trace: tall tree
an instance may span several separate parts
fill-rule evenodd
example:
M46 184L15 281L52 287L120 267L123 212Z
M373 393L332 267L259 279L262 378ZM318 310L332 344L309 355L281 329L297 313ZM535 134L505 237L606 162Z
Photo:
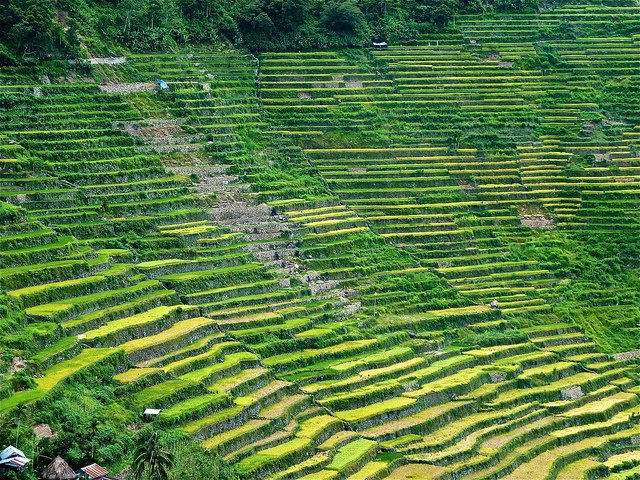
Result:
M54 21L55 10L51 0L8 0L2 3L0 10L0 41L10 43L19 54L41 54L59 46L62 42L63 31Z
M172 453L164 449L159 440L159 432L151 428L142 431L140 435L138 444L134 453L134 459L131 468L131 475L134 480L169 480L169 472L173 466L174 460Z

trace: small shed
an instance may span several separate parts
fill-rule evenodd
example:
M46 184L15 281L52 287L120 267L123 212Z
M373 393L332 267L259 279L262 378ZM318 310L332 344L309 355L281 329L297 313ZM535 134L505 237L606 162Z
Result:
M388 47L388 43L386 42L373 42L374 49L375 48L383 49Z
M10 445L0 452L0 472L13 471L21 472L25 470L28 463L32 461L25 456L24 452L11 445Z
M163 91L167 91L169 90L169 86L168 85L165 81L161 79L157 79L156 82L157 89Z
M56 456L54 459L41 474L42 479L47 480L73 480L77 478L76 472L70 467L66 461L59 456Z
M143 420L146 421L151 421L157 419L161 411L160 409L146 408L145 409L143 413Z
M109 472L104 468L96 463L83 467L78 471L78 478L82 479L99 480L106 480Z

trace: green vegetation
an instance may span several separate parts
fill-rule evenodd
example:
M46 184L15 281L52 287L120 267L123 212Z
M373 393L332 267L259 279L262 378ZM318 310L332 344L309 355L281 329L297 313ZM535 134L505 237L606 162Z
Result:
M131 470L132 477L137 480L151 479L168 480L169 476L169 472L172 467L174 462L173 455L170 451L163 449L160 443L158 431L148 430L140 433L137 446L133 456L134 457Z
M2 60L4 64L18 64L26 58L41 58L48 54L85 53L87 49L93 52L121 51L124 46L138 52L173 48L180 45L228 42L258 50L302 49L366 45L371 38L410 41L415 41L420 35L447 26L459 13L502 12L533 12L541 6L537 0L518 2L463 2L455 0L387 3L374 1L333 0L326 2L291 0L279 3L263 0L256 2L240 1L229 4L216 0L171 0L165 1L145 0L137 1L119 0L107 3L91 0L78 2L45 0L41 1L9 1L2 9Z
M639 6L632 2L540 5L536 2L390 2L342 1L226 2L202 0L9 2L0 8L0 273L0 445L16 444L35 461L21 476L31 480L58 453L75 468L97 461L115 476L129 468L134 478L270 479L624 478L635 474L640 404L638 364L640 302L638 213L640 170ZM372 40L387 40L388 48L368 48Z

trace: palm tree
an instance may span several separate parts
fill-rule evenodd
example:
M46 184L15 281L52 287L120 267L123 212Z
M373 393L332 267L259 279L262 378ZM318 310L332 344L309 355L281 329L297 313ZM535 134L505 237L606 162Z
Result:
M131 468L131 475L134 480L142 480L146 479L161 480L168 480L169 476L169 471L173 466L174 461L173 454L162 447L158 439L158 431L153 429L142 431L139 442L134 453L134 459Z

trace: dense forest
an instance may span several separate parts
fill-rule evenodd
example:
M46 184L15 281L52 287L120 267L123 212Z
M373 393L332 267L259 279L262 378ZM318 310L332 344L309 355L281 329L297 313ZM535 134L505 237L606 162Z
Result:
M413 40L418 33L441 28L454 22L456 14L518 11L529 14L545 7L540 0L272 0L243 0L231 2L215 0L8 0L0 4L0 61L6 65L49 55L80 56L86 48L95 53L115 53L124 48L136 51L158 50L189 44L229 43L256 51L303 49L367 45L372 39L395 41Z

